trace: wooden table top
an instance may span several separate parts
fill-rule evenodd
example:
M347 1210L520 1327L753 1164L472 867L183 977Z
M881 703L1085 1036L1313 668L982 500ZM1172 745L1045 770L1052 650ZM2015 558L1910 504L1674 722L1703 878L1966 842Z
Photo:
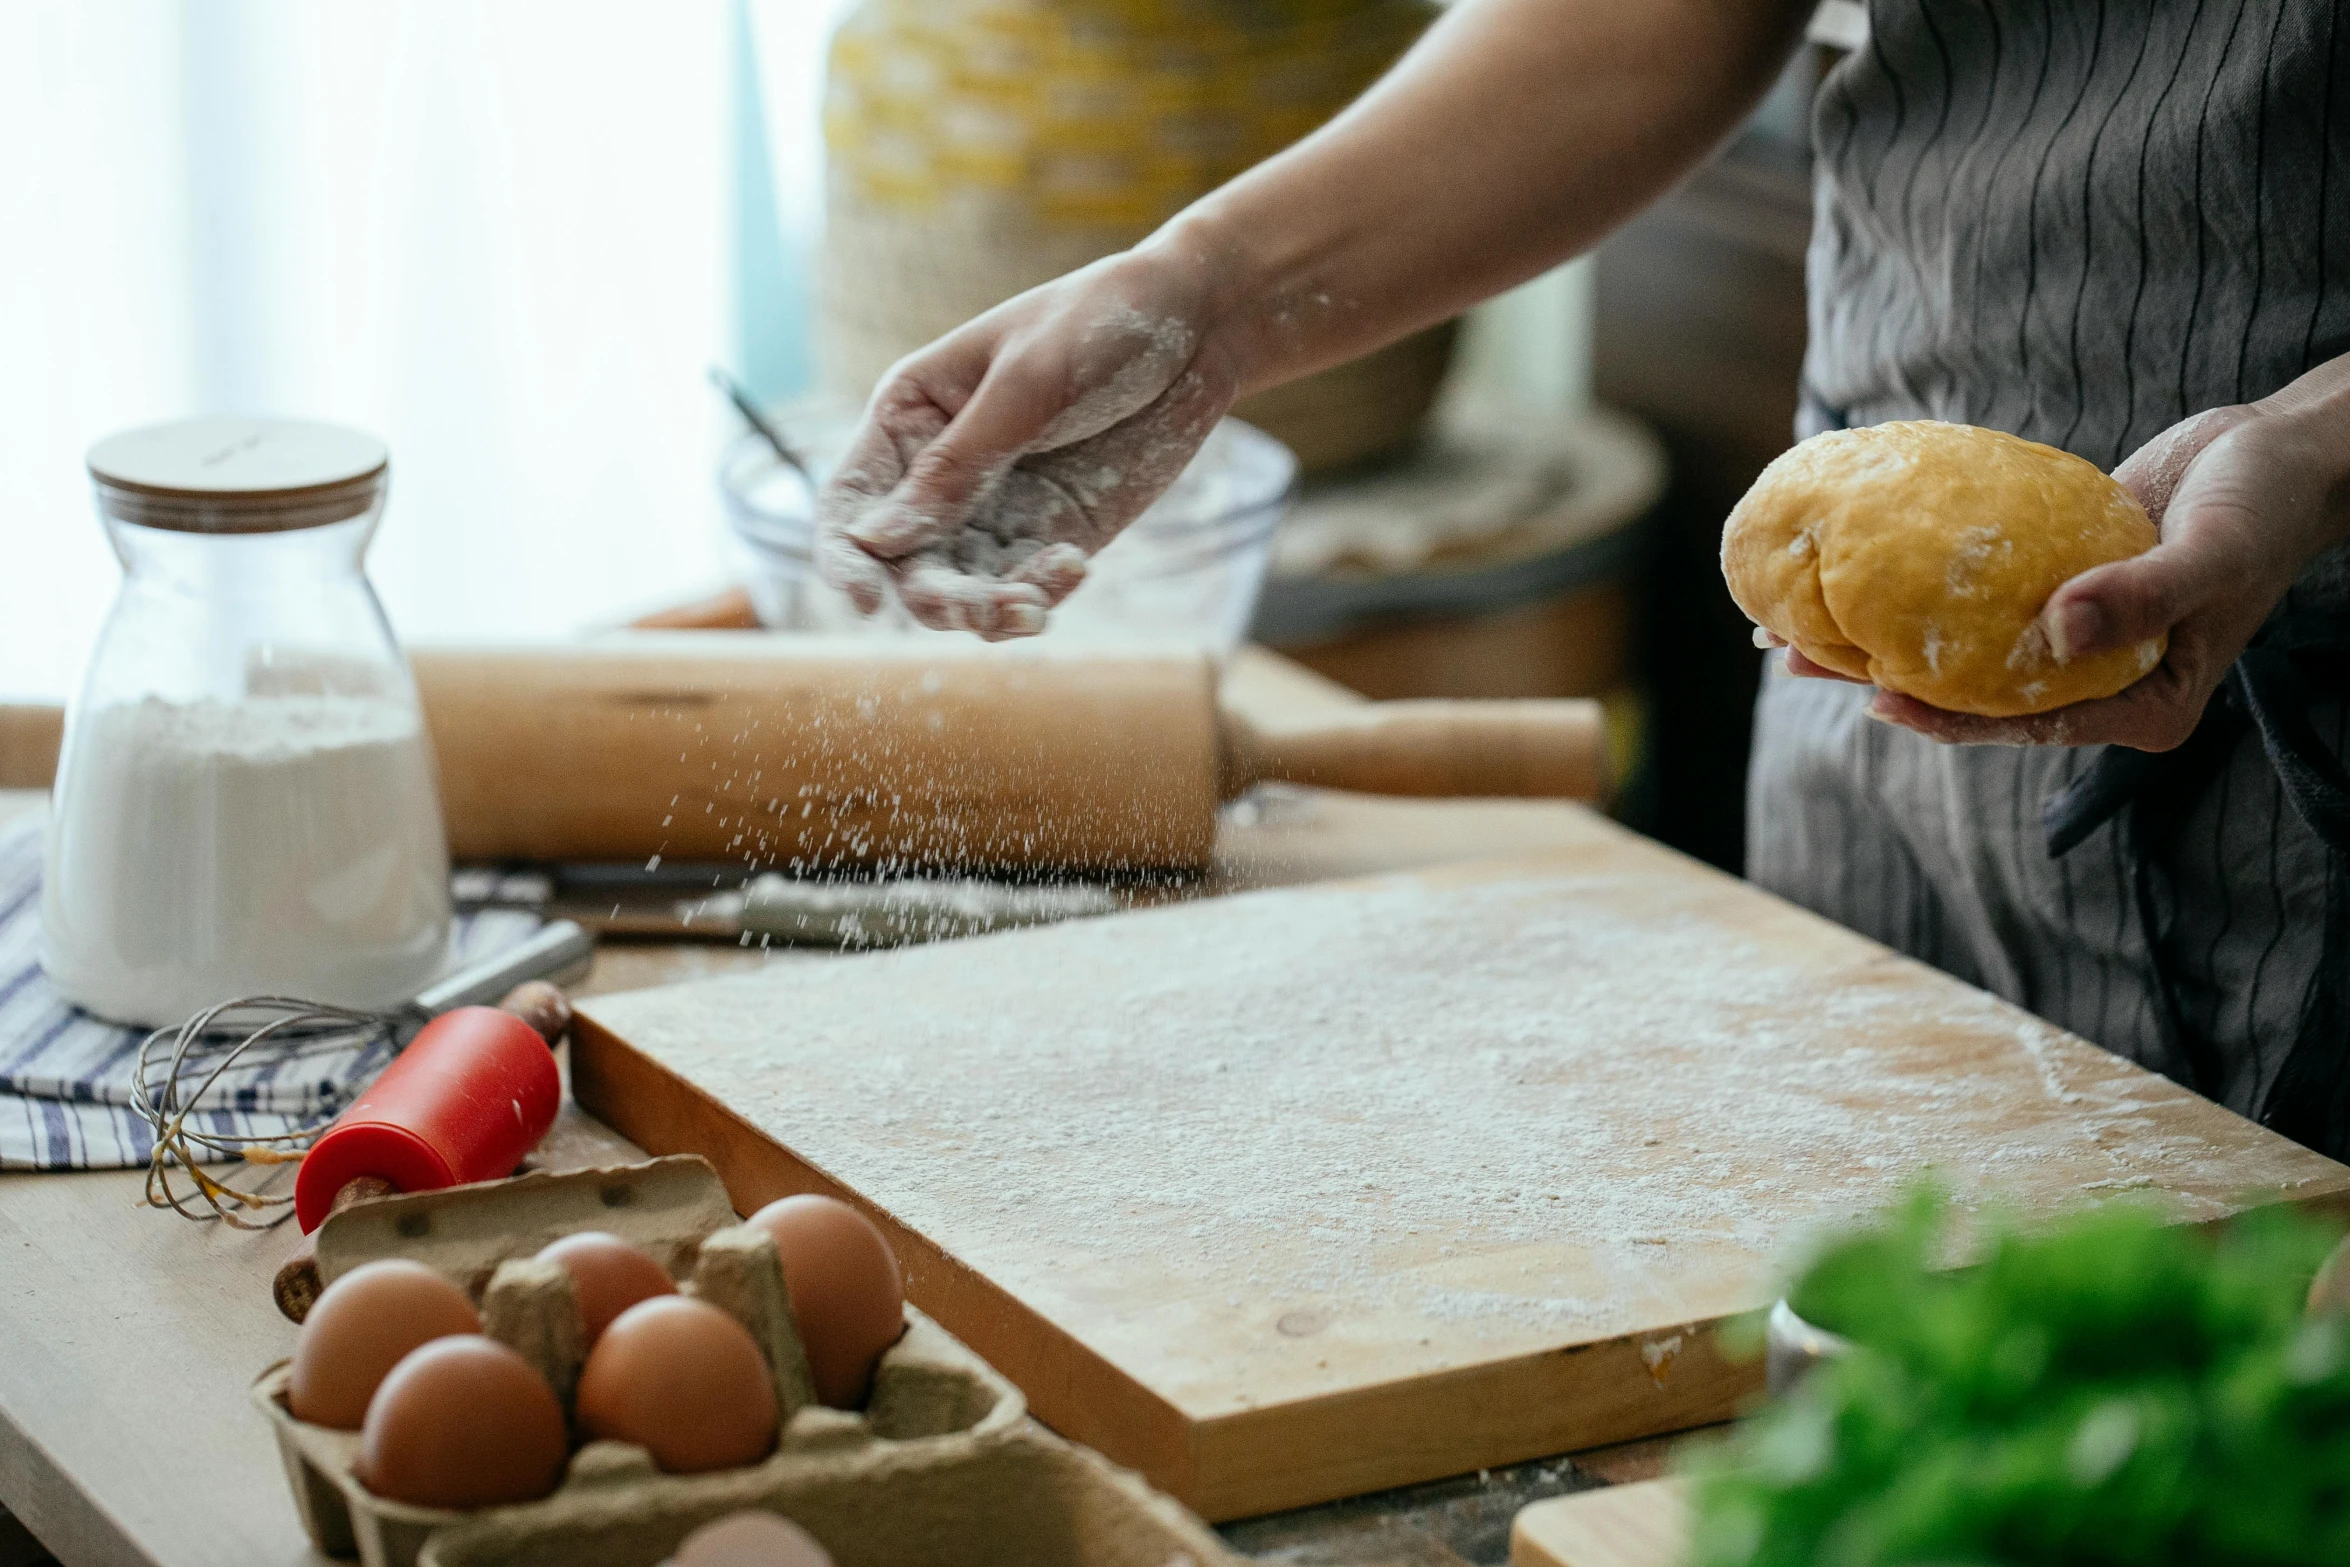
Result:
M304 1538L268 1430L247 1405L247 1386L263 1368L290 1353L296 1329L275 1311L268 1284L295 1237L191 1223L139 1206L143 1171L0 1175L0 1567L41 1559L7 1521L11 1513L69 1567L160 1567L160 1563L323 1564ZM1429 802L1281 791L1227 811L1212 873L1192 891L1205 894L1551 848L1587 834L1588 813L1567 804L1513 801ZM1492 1528L1478 1519L1535 1497L1592 1484L1608 1463L1525 1467L1463 1482L1486 1501L1468 1512L1440 1486L1348 1506L1329 1517L1270 1520L1235 1531L1239 1540L1293 1560L1298 1535L1330 1540L1314 1561L1459 1563L1484 1556L1458 1554L1441 1539ZM630 989L809 956L685 942L607 942L583 993ZM1346 700L1350 695L1275 659L1251 659L1234 669L1235 698L1265 704ZM568 1104L540 1159L554 1168L629 1160L640 1151ZM0 791L0 820L42 806L39 793ZM1626 1475L1654 1467L1646 1448L1624 1459Z

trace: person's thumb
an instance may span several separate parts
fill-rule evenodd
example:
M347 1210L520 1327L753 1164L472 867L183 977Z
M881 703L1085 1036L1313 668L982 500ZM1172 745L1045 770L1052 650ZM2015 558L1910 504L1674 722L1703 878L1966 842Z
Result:
M2187 539L2173 539L2135 557L2091 569L2069 580L2052 595L2041 616L2051 650L2060 663L2163 636L2209 597L2213 585L2212 566L2204 549Z
M897 559L960 528L1016 459L1026 452L1062 409L1046 388L1049 380L1000 358L944 429L915 455L884 504L871 507L844 530L849 538L877 556Z

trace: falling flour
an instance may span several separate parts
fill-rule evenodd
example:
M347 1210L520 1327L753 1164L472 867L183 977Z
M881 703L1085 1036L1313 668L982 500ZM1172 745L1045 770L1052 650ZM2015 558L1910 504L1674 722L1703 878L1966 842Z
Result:
M375 1008L410 998L442 965L449 917L446 860L429 753L414 710L385 698L277 695L179 704L153 698L96 709L79 718L50 838L44 885L44 965L61 992L85 1009L112 1020L161 1026L233 996L269 993Z

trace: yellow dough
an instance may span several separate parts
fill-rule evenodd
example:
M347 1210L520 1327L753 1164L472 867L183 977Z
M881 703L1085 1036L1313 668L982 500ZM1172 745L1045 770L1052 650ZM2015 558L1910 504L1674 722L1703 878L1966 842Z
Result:
M2075 574L2152 548L2157 532L2130 492L2082 458L2000 432L1932 420L1820 433L1783 454L1766 468L1726 521L1721 562L1730 593L1749 617L1825 667L1948 710L1995 717L2024 715L2114 694L2154 667L2166 648L2161 638L2059 664L2037 619L2051 594Z

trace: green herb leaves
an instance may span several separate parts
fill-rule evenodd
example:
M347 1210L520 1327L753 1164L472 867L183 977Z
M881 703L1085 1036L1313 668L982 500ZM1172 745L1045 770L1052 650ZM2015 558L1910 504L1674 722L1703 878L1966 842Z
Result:
M1827 1250L1790 1295L1798 1314L1856 1344L1696 1466L1695 1567L2167 1567L2184 1564L2350 1564L2350 1318L2304 1318L2303 1299L2339 1231L2281 1208L2253 1212L2215 1234L2168 1225L2149 1210L2117 1204L2030 1233L1999 1227L1980 1238L1971 1267L1945 1269L1955 1217L1940 1196L1922 1191L1881 1225Z

